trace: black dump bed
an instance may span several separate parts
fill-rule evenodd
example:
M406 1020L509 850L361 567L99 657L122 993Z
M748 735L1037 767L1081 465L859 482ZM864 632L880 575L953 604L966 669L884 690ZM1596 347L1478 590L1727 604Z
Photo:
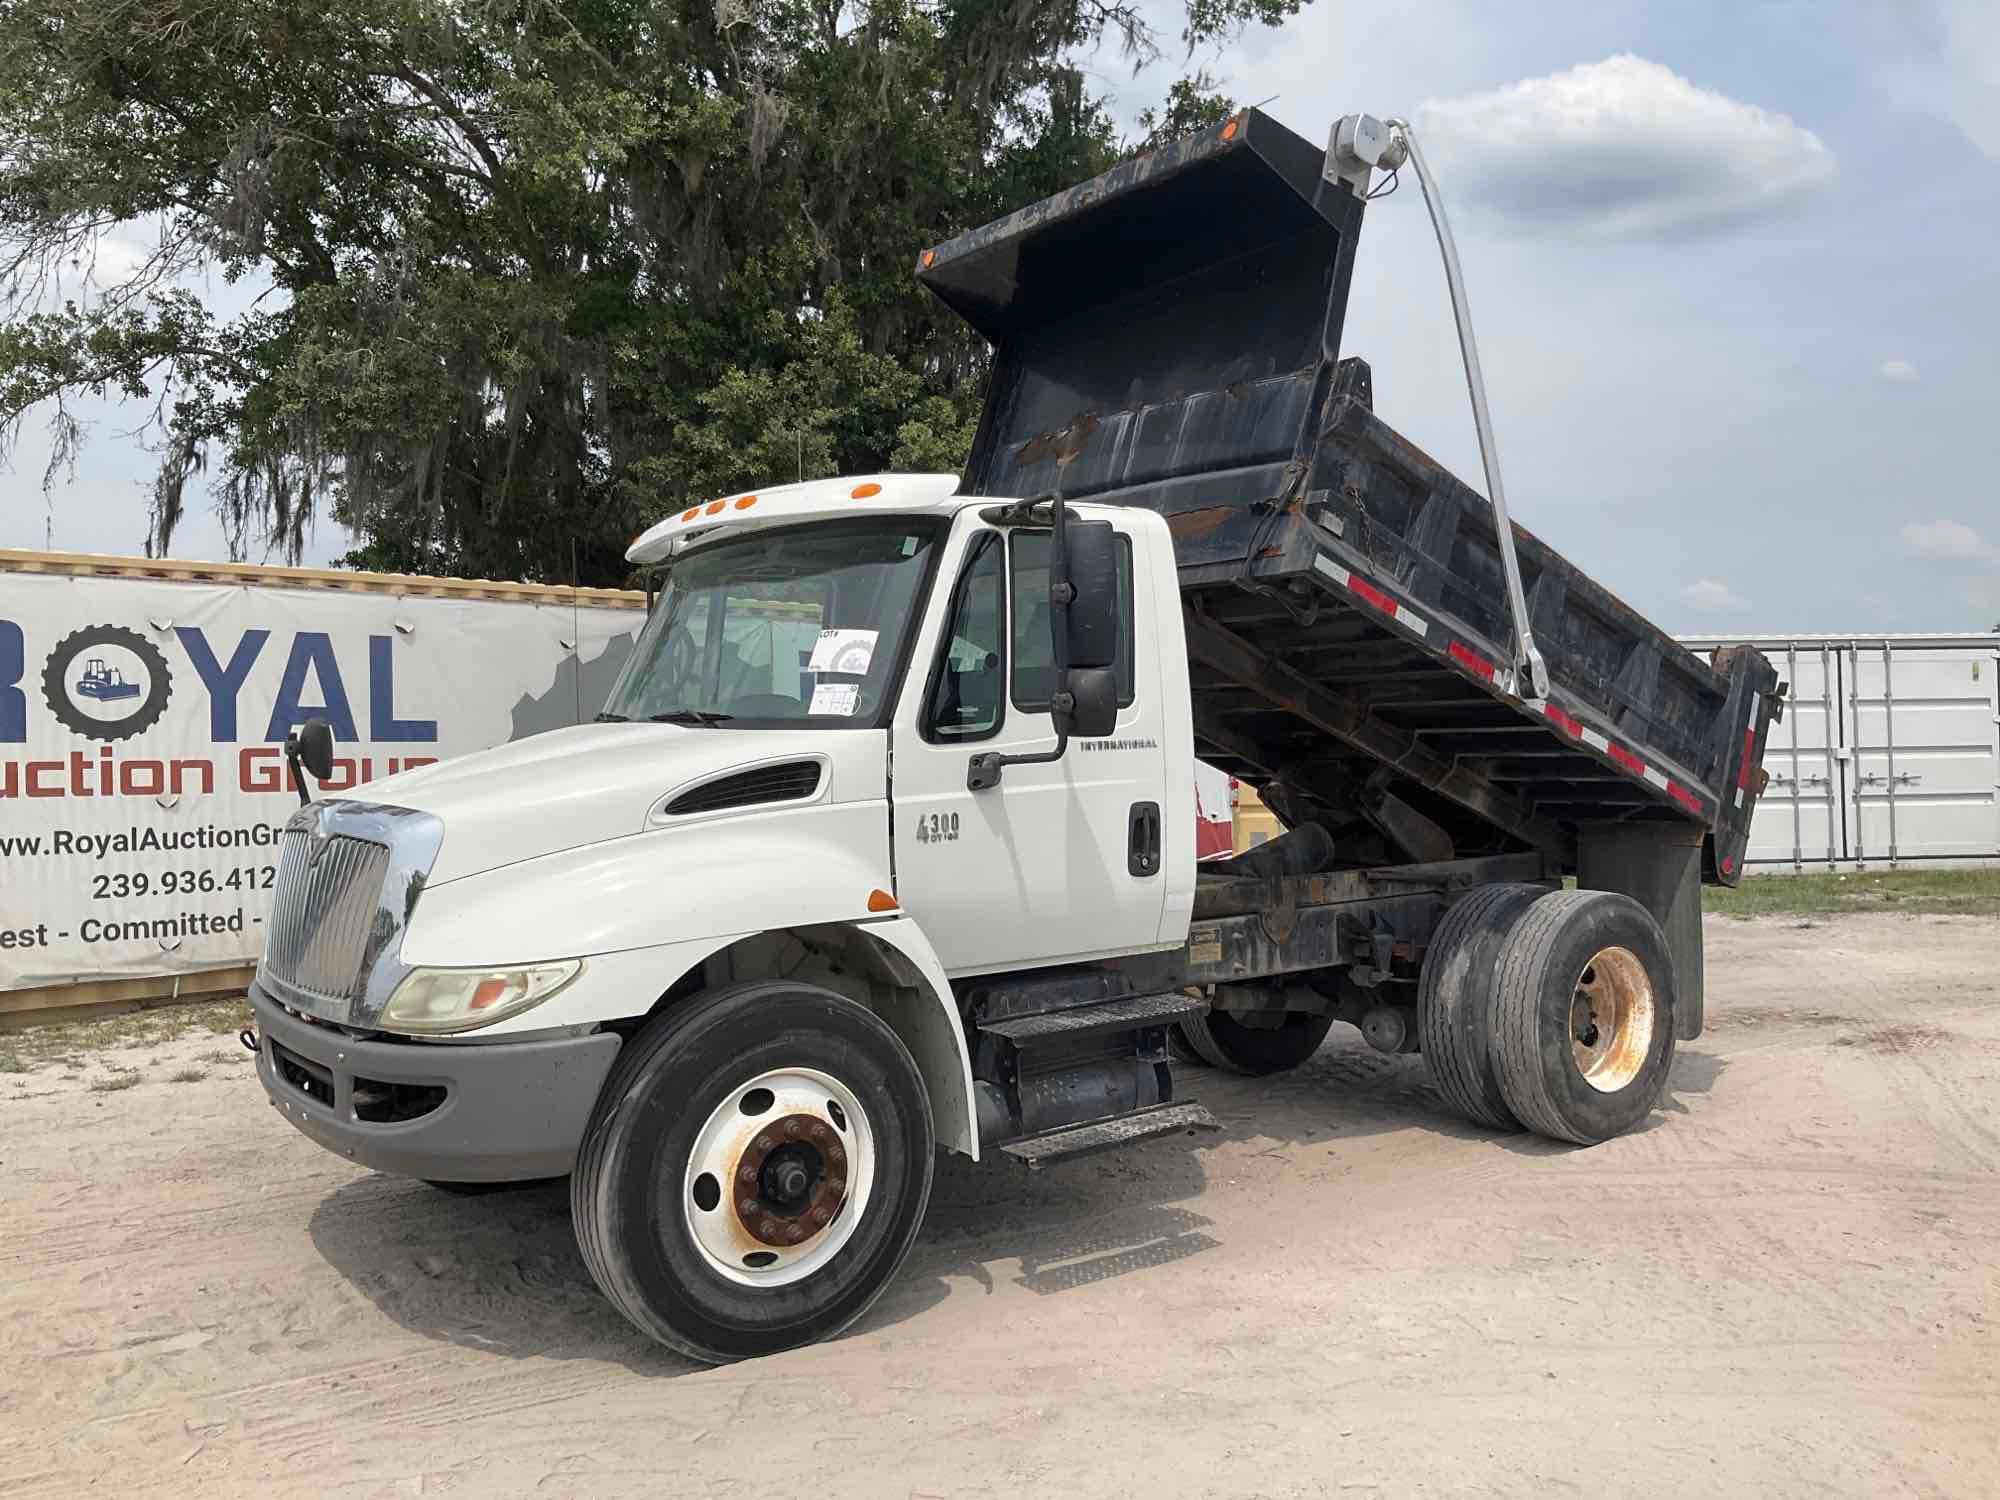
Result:
M1338 352L1362 202L1346 184L1322 175L1322 151L1254 110L923 253L919 278L994 344L996 364L965 484L970 493L1138 504L1163 513L1175 537L1190 649L1197 754L1263 790L1288 823L1307 816L1329 825L1345 863L1374 864L1535 848L1572 863L1579 825L1654 819L1705 830L1705 877L1728 884L1739 878L1765 734L1781 693L1771 664L1747 646L1698 659L1518 525L1514 531L1533 632L1552 676L1546 702L1519 675L1491 504L1376 417L1367 366Z

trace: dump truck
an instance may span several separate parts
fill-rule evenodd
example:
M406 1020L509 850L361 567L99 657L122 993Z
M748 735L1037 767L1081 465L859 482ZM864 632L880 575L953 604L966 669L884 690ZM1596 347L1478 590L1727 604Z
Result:
M1351 116L1324 151L1255 110L920 254L914 274L993 346L990 389L965 473L814 479L702 500L647 529L628 556L659 573L658 599L599 721L387 778L356 798L310 800L288 823L253 1000L261 1084L295 1127L354 1162L451 1186L568 1176L576 1237L596 1285L638 1329L698 1360L751 1357L838 1333L884 1290L919 1232L938 1148L1018 1170L1214 1124L1189 1087L1208 1067L1266 1076L1304 1063L1340 1022L1386 1053L1421 1053L1443 1106L1482 1126L1590 1146L1634 1127L1659 1105L1677 1045L1703 1027L1702 884L1737 881L1780 684L1754 649L1693 656L1526 530L1378 417L1368 367L1339 348L1365 196L1406 132ZM1288 831L1246 856L1197 866L1191 785L1198 756L1262 790ZM332 754L324 725L307 725L290 753L317 775Z

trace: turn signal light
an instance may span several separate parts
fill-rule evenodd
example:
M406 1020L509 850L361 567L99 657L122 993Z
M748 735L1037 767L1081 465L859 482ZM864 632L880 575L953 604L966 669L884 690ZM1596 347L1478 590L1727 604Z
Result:
M893 895L880 889L874 889L867 899L867 909L872 912L885 912L897 910L899 905Z

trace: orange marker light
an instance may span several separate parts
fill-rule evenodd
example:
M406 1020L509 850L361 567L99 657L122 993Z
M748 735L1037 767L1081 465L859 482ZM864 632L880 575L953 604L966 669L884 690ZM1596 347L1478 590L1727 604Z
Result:
M851 497L857 499L864 499L873 497L882 493L882 486L877 483L870 482L855 486L851 492Z
M481 981L476 987L468 1007L472 1012L486 1009L497 1003L505 997L510 987L507 980L499 978L490 978Z
M1232 140L1239 131L1241 122L1240 117L1229 120L1221 130L1221 139L1225 141Z
M745 510L755 505L758 497L754 494L739 498L735 503L735 510Z
M934 264L936 257L935 249L926 249L921 255L921 264L923 268L928 269Z
M889 892L877 889L871 892L867 900L867 909L872 912L886 912L898 909L898 902Z
M717 500L710 503L706 508L707 515L714 515L719 513L725 508L726 502L723 500Z
M680 518L682 522L690 521L698 516L700 512L700 506L694 506L683 512Z

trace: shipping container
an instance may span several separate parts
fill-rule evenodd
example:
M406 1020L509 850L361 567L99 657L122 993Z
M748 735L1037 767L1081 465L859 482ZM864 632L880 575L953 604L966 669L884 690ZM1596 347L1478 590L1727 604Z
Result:
M1772 659L1787 683L1784 720L1769 731L1762 765L1770 781L1753 819L1745 865L1758 870L1850 869L2000 861L2000 634L1682 636L1681 643L1699 652L1748 641Z

